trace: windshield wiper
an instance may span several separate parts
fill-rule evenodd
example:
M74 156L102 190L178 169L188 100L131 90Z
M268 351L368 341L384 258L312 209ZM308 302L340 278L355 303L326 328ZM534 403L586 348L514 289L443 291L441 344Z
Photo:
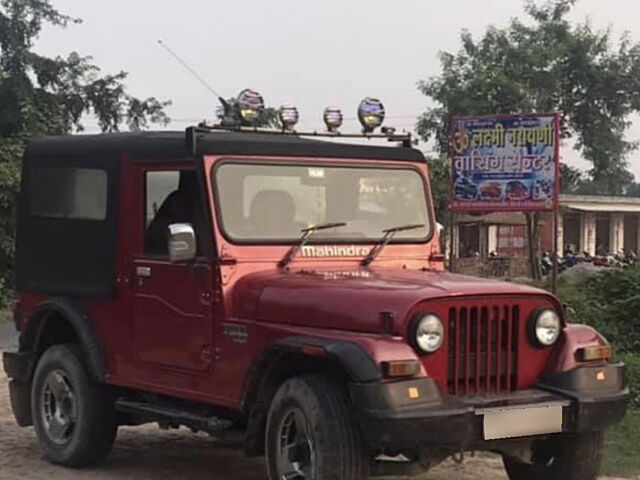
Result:
M312 235L318 231L328 229L346 226L346 222L333 222L331 223L325 223L311 226L301 230L302 234L300 238L299 243L292 247L282 259L278 262L278 266L282 268L289 264L306 244Z
M399 226L383 230L384 235L374 247L369 252L366 257L362 260L361 265L366 266L373 262L377 257L393 238L397 232L412 230L425 227L425 224L411 224L407 225Z

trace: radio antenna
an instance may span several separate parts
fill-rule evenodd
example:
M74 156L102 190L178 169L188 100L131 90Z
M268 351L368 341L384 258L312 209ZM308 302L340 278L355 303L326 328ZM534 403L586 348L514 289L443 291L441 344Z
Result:
M163 48L177 61L194 77L209 91L221 102L226 111L228 107L226 100L222 96L203 78L192 68L177 54L161 39L157 39L159 45Z

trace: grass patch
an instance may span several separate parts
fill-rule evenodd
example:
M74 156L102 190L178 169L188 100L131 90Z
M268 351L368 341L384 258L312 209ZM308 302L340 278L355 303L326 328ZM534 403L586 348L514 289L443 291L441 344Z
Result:
M640 443L640 410L629 410L625 418L622 423L610 429L607 434L605 445L604 461L602 471L603 475L620 476L631 476L640 474L640 456L638 450Z
M4 323L8 323L11 319L11 312L8 310L4 310L0 309L0 324Z

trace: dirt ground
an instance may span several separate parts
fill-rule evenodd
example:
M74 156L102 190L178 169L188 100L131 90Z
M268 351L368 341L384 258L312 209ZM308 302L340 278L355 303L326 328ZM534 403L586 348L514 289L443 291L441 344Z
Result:
M32 428L21 429L16 426L10 411L6 378L0 372L0 480L73 480L77 479L98 480L205 480L217 479L232 480L265 480L263 459L246 459L240 450L230 445L224 445L205 435L195 435L185 430L173 431L162 431L153 426L120 429L113 453L102 466L91 470L69 470L51 465L42 458L37 446ZM468 459L461 465L448 462L421 478L425 480L506 480L500 460L495 457L483 455Z

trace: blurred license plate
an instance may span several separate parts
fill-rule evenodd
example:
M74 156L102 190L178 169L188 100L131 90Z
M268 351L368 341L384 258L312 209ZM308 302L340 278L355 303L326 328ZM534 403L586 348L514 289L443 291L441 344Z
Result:
M546 405L533 405L525 407L488 409L483 411L484 440L517 437L562 432L562 418L563 404L548 404Z

